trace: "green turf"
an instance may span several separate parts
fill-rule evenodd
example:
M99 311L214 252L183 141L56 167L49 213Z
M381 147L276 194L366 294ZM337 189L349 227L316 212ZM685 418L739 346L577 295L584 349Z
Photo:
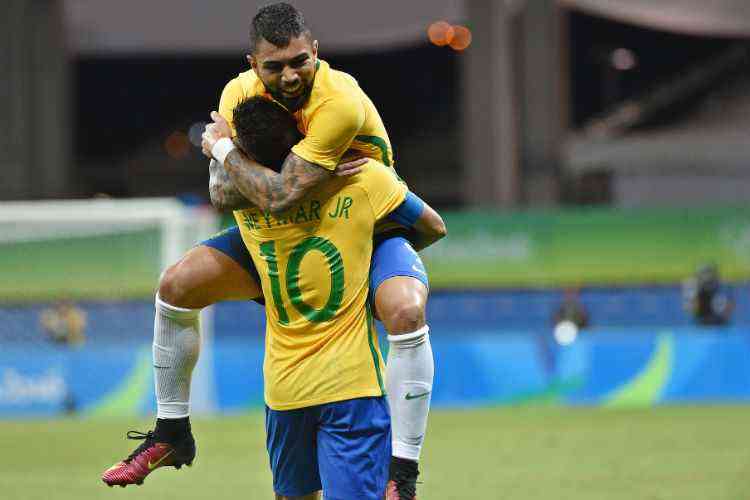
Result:
M159 233L154 229L80 238L72 237L40 242L3 243L0 247L0 300L18 302L36 300L74 299L85 298L90 299L144 297L149 296L157 282L161 264Z
M550 499L593 500L645 499L716 500L750 498L750 407L677 407L641 410L568 409L549 407L506 408L475 411L436 411L432 414L425 450L420 500L463 499L545 500ZM11 500L55 499L60 500L114 499L119 498L201 500L273 498L264 445L261 413L240 417L198 420L193 425L200 449L195 467L180 471L165 469L155 472L141 488L108 489L97 479L102 470L129 451L135 442L122 439L126 429L142 427L148 423L119 420L0 422L0 498Z

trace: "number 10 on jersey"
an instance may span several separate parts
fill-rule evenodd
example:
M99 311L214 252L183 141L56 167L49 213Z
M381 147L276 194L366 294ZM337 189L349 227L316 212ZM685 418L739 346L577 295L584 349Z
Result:
M320 237L309 237L298 244L291 250L285 271L285 292L292 306L310 322L321 323L333 318L341 305L344 291L344 269L342 257L338 249L330 240ZM320 309L316 309L303 301L300 285L300 271L302 260L310 251L320 251L326 259L331 280L329 296L324 306ZM268 265L268 274L271 284L272 299L279 318L279 323L283 325L289 325L289 317L283 296L276 251L276 241L266 241L259 246L261 255Z

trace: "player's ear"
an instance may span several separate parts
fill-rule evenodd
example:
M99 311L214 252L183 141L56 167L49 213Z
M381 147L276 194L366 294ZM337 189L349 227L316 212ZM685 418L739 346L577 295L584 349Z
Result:
M257 62L255 58L252 54L248 54L247 53L246 58L248 62L254 70L257 69Z
M312 45L312 50L313 58L315 59L317 58L318 50L318 40L313 40Z

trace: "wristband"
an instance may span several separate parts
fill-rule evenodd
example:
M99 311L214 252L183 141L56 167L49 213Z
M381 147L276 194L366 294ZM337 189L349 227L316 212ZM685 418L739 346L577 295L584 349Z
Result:
M211 150L211 154L217 161L223 165L226 157L231 151L235 149L235 146L232 140L225 137L218 140L214 145Z

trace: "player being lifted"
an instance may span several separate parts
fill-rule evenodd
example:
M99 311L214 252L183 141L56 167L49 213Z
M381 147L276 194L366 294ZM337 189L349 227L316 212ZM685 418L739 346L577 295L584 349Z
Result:
M277 4L261 9L252 22L249 60L253 68L230 82L222 94L220 112L229 120L234 106L242 99L256 94L272 98L292 111L305 138L291 150L280 174L266 168L231 147L229 128L217 117L218 124L210 128L209 140L218 143L217 155L226 157L226 173L217 162L211 165L211 200L223 209L240 209L254 205L269 213L287 209L321 183L336 181L332 170L347 151L356 155L373 157L391 165L392 154L385 129L373 105L350 76L333 70L317 58L317 46L298 11L286 4ZM198 309L221 300L256 298L262 295L256 273L241 242L237 227L196 247L161 277L157 301L154 346L156 388L159 405L156 429L125 462L126 466L148 450L174 449L173 455L183 456L164 459L159 465L178 465L195 454L189 430L189 386L182 382L191 372L199 351ZM433 371L432 357L424 316L428 282L422 264L406 238L393 236L388 227L380 228L373 256L371 287L376 313L383 322L391 340L387 376L394 435L394 459L390 471L401 498L413 498L419 454L426 425Z

